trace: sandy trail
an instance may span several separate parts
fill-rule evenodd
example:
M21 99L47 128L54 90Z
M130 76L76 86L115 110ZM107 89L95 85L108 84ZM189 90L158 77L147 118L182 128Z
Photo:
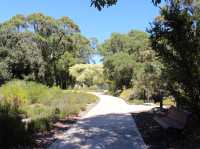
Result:
M64 133L64 140L58 140L49 147L49 149L146 149L147 147L144 142L130 113L131 112L138 112L148 110L152 108L151 106L133 105L129 105L119 98L111 96L99 94L95 93L100 99L99 103L94 107L84 116L70 129Z

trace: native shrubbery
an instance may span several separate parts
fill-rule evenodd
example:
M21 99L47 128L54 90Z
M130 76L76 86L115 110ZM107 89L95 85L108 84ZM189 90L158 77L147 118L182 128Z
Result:
M24 133L24 135L37 132L41 132L50 130L54 121L69 116L73 116L71 115L77 116L81 111L85 110L86 106L91 103L96 101L97 97L93 95L81 92L75 91L64 91L57 87L50 88L44 85L38 83L18 80L14 80L7 83L3 85L0 89L1 98L0 103L0 129L3 129L5 131L1 131L0 137L7 136L7 131L13 134L17 131ZM22 123L22 119L29 121L27 123ZM5 140L4 142L0 142L0 145L4 145ZM28 126L25 131L25 124ZM23 140L19 140L20 145ZM13 126L12 130L9 128Z

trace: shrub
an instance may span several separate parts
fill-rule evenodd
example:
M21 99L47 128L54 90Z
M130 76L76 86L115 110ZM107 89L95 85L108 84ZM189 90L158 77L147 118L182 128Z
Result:
M48 88L47 86L33 82L22 81L18 80L13 81L9 82L1 87L0 89L2 96L2 101L5 105L5 103L9 103L13 105L15 101L13 98L17 98L20 101L26 101L24 102L19 102L25 104L19 104L16 108L23 112L26 118L31 118L31 122L28 127L31 132L38 132L46 131L50 129L53 121L59 118L63 118L70 115L78 115L80 111L85 110L87 104L97 101L97 96L86 93L70 91L64 91L57 87Z
M137 88L132 88L128 89L124 89L120 95L120 97L126 100L140 99L144 99L144 93L141 89Z
M30 133L25 129L24 122L23 124L20 115L19 117L20 112L16 109L13 109L12 106L8 105L9 104L5 105L0 104L0 148L5 148L3 149L10 148L29 148L32 143L32 139Z
M25 89L26 84L25 83L24 81L20 81L14 80L15 81L8 82L8 83L3 85L0 90L1 94L3 97L3 102L5 102L5 104L8 104L12 106L17 107L22 105L26 103L27 103L28 98L28 94Z
M26 82L26 85L24 89L27 92L28 96L28 100L30 104L38 103L39 102L43 100L48 97L48 89L50 89L46 86L38 83L32 82Z
M120 95L121 98L125 100L129 100L132 99L133 95L133 89L125 89L125 91L124 89Z
M171 97L166 97L165 99L164 97L163 104L164 105L171 105L175 106L175 100Z
M56 107L57 110L59 114L60 119L61 118L63 118L63 116L76 115L78 115L80 111L81 111L85 110L86 106L91 103L97 101L97 97L94 95L90 95L92 94L85 93L78 91L66 91L65 98L64 98L60 100L56 100L52 102L52 107Z
M51 107L50 106L37 103L35 104L33 104L22 107L21 110L25 112L27 117L31 118L31 123L29 123L28 127L31 132L41 132L48 131L51 127L51 123L52 123L55 118L56 120L55 110Z
M140 99L131 99L133 100L128 100L128 103L133 104L139 105L144 104L144 100Z
M0 91L3 97L3 101L12 104L16 102L15 100L17 100L19 102L19 106L21 105L25 105L25 103L32 104L37 103L41 103L48 104L51 100L56 99L63 97L64 94L60 88L56 87L48 88L47 86L34 82L28 81L14 80L5 84L1 87Z
M143 104L144 102L143 97L142 99L141 93L138 89L134 89L133 88L129 89L124 89L120 95L120 97L128 102L128 103L133 104Z

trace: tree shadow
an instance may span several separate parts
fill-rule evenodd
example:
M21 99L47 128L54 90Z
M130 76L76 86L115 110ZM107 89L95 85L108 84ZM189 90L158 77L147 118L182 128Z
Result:
M0 103L0 148L5 149L16 148L14 149L23 148L31 148L34 142L32 139L31 133L26 130L25 127L24 123L22 121L21 117L19 116L19 112L17 109L13 108L12 108L8 105L1 105Z
M133 120L129 114L107 114L105 115L100 115L88 118L82 119L75 124L73 128L69 129L65 134L64 133L65 137L63 140L58 140L49 148L52 149L54 148L59 149L65 148L70 149L88 148L95 149L132 149L132 148L136 149L147 148L144 144L144 143L137 129L136 125Z

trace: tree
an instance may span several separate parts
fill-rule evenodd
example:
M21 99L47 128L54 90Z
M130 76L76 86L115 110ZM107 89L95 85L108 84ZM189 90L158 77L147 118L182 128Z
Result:
M71 53L67 52L65 52L57 62L56 65L56 72L57 70L56 77L56 84L59 85L60 85L60 87L65 89L66 88L68 87L66 86L72 86L74 85L74 81L72 77L69 73L69 68L76 64L76 60Z
M91 0L91 6L93 6L97 8L98 10L102 10L102 8L107 7L114 5L116 5L118 1L119 0ZM157 5L161 3L163 1L161 0L152 0L152 3L155 5ZM183 2L190 3L194 0L181 0ZM167 0L162 0L165 1L169 1Z
M150 48L149 41L149 37L147 33L141 31L135 30L133 30L126 34L113 33L110 38L103 43L99 48L100 53L105 57L108 56L121 52L128 53L129 55L133 54L136 59L137 57L138 61L142 61L142 58L148 58L145 56L151 55L149 54L153 51Z
M116 91L117 90L122 90L124 86L125 87L127 88L131 86L132 81L133 71L135 61L133 59L129 54L125 53L116 53L115 55L109 56L104 59L104 67L105 71L104 72L108 79L109 80L111 81L112 89L112 90Z
M160 16L156 18L152 25L150 32L151 36L152 45L157 55L162 61L165 67L164 73L167 75L166 81L168 82L168 88L171 93L175 98L178 104L190 106L193 111L199 112L200 106L200 43L200 27L199 6L196 2L191 5L186 4L179 1L169 1L163 9L162 7Z
M55 19L40 13L35 13L27 16L19 15L14 16L10 20L6 21L0 25L0 47L0 51L1 63L2 71L0 75L1 82L4 82L5 80L14 78L32 80L44 83L45 84L51 86L55 84L65 88L69 85L70 87L70 81L73 85L73 81L69 75L68 71L63 69L69 69L73 64L78 63L87 63L93 53L93 49L91 47L90 41L82 35L81 35L79 27L68 17L63 17L59 19ZM65 73L66 77L63 76Z
M99 48L100 53L104 56L109 56L115 54L115 53L124 52L128 50L127 48L128 40L126 35L117 33L112 33L111 37L102 44Z
M100 64L77 64L73 66L70 69L70 75L74 77L76 81L76 84L82 86L82 87L86 86L90 87L91 86L98 85L102 85L104 83L103 66Z
M91 58L91 54L92 55L94 54L94 50L91 46L90 40L89 40L85 37L80 34L76 34L72 36L72 42L73 52L77 59L78 63L89 63Z
M103 43L99 48L100 52L104 57L103 61L104 65L105 74L110 82L114 92L117 90L122 90L123 87L128 88L133 87L141 94L143 98L149 99L150 96L155 92L157 87L160 82L158 81L160 76L161 70L161 66L160 62L156 59L155 54L150 45L149 36L147 33L141 31L133 30L126 34L113 33L110 38ZM144 96L144 91L146 93Z

